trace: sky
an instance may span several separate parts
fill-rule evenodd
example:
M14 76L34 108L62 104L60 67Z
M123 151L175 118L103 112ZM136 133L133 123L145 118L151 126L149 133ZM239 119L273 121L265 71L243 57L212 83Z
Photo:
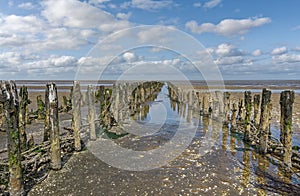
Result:
M137 76L141 79L149 77L180 79L184 78L212 80L216 79L235 80L277 80L300 79L300 0L294 0L159 0L40 0L25 1L15 0L0 0L0 79L6 80L41 79L49 80L98 79L115 79Z

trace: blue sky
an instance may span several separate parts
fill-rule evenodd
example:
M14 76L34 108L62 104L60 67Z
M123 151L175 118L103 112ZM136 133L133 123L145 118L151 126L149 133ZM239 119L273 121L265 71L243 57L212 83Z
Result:
M105 71L107 78L123 73L134 67L143 66L144 74L137 73L141 75L158 74L163 75L168 73L166 66L172 67L193 79L199 79L192 64L200 61L207 66L199 67L201 73L205 75L207 69L215 70L217 67L223 79L300 79L300 23L299 0L185 0L87 0L83 1L71 0L51 0L31 1L9 0L0 2L0 79L75 79L81 73L85 79L94 79L92 73ZM193 45L195 43L179 43L189 40L188 36L192 36L200 45ZM130 30L143 25L152 25L145 28ZM120 36L114 40L111 34ZM205 59L208 55L211 59L208 63ZM195 50L193 54L188 52L191 48ZM137 48L132 50L129 46ZM105 38L107 43L102 43ZM189 44L194 46L189 49Z

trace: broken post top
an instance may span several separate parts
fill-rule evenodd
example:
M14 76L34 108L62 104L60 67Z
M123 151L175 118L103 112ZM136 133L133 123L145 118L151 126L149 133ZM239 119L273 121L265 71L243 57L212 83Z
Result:
M281 106L283 104L292 104L294 103L295 95L294 91L290 90L286 90L286 91L281 92L280 98L280 102Z
M14 105L18 105L19 102L18 97L16 86L16 85L14 81L7 82L9 81L2 81L1 84L1 89L0 102L2 102L2 103L11 99L11 97Z
M47 87L49 91L49 95L48 100L49 98L49 103L57 102L57 89L55 83L49 83L51 84L47 84Z

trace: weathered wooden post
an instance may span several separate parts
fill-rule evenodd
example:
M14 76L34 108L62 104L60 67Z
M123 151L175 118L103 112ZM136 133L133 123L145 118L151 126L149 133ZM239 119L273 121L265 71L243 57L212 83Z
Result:
M94 109L95 99L94 101L95 92L94 87L90 85L88 85L88 115L89 125L90 139L92 140L96 140L96 136L95 119L95 107Z
M55 84L53 83L52 83L47 85L47 91L49 92L48 99L49 109L50 113L49 117L50 127L50 154L51 160L50 165L52 169L56 170L61 169L62 164L61 163L61 152L60 148L59 129L58 109L58 104L57 89Z
M27 144L26 127L26 112L28 109L28 94L27 87L23 86L20 88L19 99L20 97L19 108L19 123L20 139L20 143L21 151L26 150L27 148Z
M235 103L233 103L232 109L231 124L230 130L234 132L236 131L236 125L237 111L237 104Z
M45 98L45 115L44 126L44 130L43 141L48 141L50 137L50 128L51 130L50 121L50 109L49 96L49 92L50 84L48 84L46 85Z
M269 136L270 117L271 113L271 105L270 107L271 101L271 91L266 89L263 89L262 94L261 110L260 123L260 133L259 144L260 142L259 151L262 153L267 153Z
M257 94L255 95L254 96L253 104L254 110L254 125L258 128L260 121L259 110L260 100L260 96L261 95Z
M0 103L0 130L4 129L5 118L3 105L4 104Z
M251 127L251 115L252 105L251 100L252 102L251 97L251 92L249 91L245 91L245 97L244 99L245 103L245 107L246 113L244 121L244 128L245 130L244 135L244 139L246 142L250 142L252 140Z
M240 121L244 120L245 116L244 106L243 99L240 99L239 102L238 108L239 107L238 113L238 117L239 121Z
M80 127L81 129L81 107L80 109L81 103L81 97L80 86L80 82L78 81L74 81L73 84L72 103L73 117L73 121L74 139L74 144L76 152L81 150Z
M229 123L228 122L230 119L230 93L228 92L224 92L224 106L225 120L224 118L225 123Z
M203 116L208 116L209 114L209 100L208 95L205 94L203 97L203 103L202 108Z
M42 102L42 97L43 96L39 95L37 97L37 108L38 106L37 111L38 119L45 119L45 112L44 114L45 110L45 105L43 101Z
M290 90L281 92L280 100L281 110L281 125L280 140L284 147L283 160L284 164L289 167L293 166L292 165L291 156L292 158L292 115L293 105L295 97L294 91L288 91Z
M7 132L8 136L7 141L8 156L9 168L9 177L10 195L24 195L24 189L22 169L21 162L20 135L19 128L19 102L15 83L11 80L10 83L2 81L1 86L2 94L0 95L1 101L4 105L5 121L6 121L5 125Z

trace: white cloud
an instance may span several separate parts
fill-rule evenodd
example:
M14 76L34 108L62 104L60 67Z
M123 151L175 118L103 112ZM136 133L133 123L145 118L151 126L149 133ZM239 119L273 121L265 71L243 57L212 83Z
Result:
M203 7L208 8L212 8L217 6L218 5L223 1L221 0L211 0L207 2L206 2Z
M24 16L10 15L6 16L2 16L0 15L1 20L0 21L2 21L0 27L0 32L5 32L9 34L22 32L25 33L37 33L43 30L45 26L44 22L40 19L37 17L32 15Z
M237 48L233 45L227 43L223 43L223 44L218 45L216 49L214 50L215 54L217 54L219 56L223 57L228 56L226 57L231 56L243 56L244 54L244 52Z
M198 34L205 33L214 33L219 34L225 36L230 36L241 35L247 33L250 29L258 27L266 24L271 22L271 20L272 19L264 17L266 18L259 18L239 19L226 19L222 20L219 24L205 23L198 25L197 21L191 20L193 21L188 21L185 26L191 31Z
M110 14L104 11L83 2L72 0L59 1L55 0L45 0L42 4L44 8L42 14L52 25L79 28L96 28L102 31L107 32L111 32L120 29L126 28L130 26L129 22L124 20L118 20Z
M258 57L256 56L261 56L262 55L262 51L259 49L258 49L252 52L252 54L253 56Z
M300 62L300 55L298 54L280 54L282 55L277 55L272 57L273 62L276 63L291 63Z
M117 5L113 4L109 3L111 4L108 4L108 7L111 9L116 9L117 7Z
M218 65L231 65L238 64L247 65L251 65L253 63L252 59L241 57L243 56L232 56L230 57L225 57L219 58L214 62Z
M52 56L47 59L33 62L30 62L22 66L23 69L40 69L51 68L54 70L57 68L61 67L65 68L70 67L76 67L77 60L75 57L69 56Z
M203 5L199 2L197 2L192 5L195 7L201 7Z
M88 39L96 34L96 32L92 30L88 29L76 29L61 27L56 27L49 25L46 21L42 19L32 15L27 16L7 15L9 16L0 16L0 46L10 47L14 47L18 46L18 48L22 47L31 51L45 50L54 49L75 49L81 46L89 43Z
M135 54L131 52L127 52L123 54L123 57L126 62L132 62L137 60L137 58Z
M19 3L18 7L24 9L30 10L35 8L35 4L34 6L31 2L25 2L20 4Z
M112 15L102 10L92 6L87 3L74 0L66 0L62 1L50 0L46 0L41 3L41 17L37 15L27 15L23 16L19 15L6 15L0 14L0 46L10 47L12 48L17 46L19 50L27 50L33 52L45 50L67 49L78 49L82 46L96 42L96 35L103 36L120 29L127 28L131 25L127 20L131 13L118 15L120 19L118 19ZM29 5L30 4L25 4L22 6Z
M171 0L133 0L129 2L124 2L121 6L121 8L126 9L130 7L135 8L137 8L145 10L154 10L166 8L172 5L173 1Z
M117 13L116 17L122 20L127 20L131 17L132 13L130 11L129 13L125 14L127 13Z
M271 54L274 55L279 55L283 54L287 52L287 47L278 47L280 48L276 48L272 50Z
M90 4L92 4L96 5L105 3L111 1L109 0L88 0L89 5Z
M174 28L172 27L159 26L155 26L155 27L145 30L140 31L137 35L138 37L139 42L143 43L147 42L158 43L166 43L168 42L173 38L169 36L174 32Z
M24 59L24 56L19 53L13 52L3 52L5 53L0 53L0 66L3 67L15 67L20 64L21 64Z

